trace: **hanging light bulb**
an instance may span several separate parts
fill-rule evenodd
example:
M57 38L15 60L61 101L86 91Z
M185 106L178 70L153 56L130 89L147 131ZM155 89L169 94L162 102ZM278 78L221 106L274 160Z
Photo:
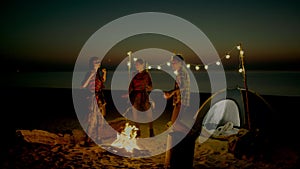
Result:
M241 46L239 45L237 46L236 46L239 51L241 48Z
M158 64L157 69L159 69L160 71L161 67L160 64L159 66Z
M127 65L129 68L131 65L131 64L128 60Z
M173 73L176 75L178 75L178 71L176 69Z
M134 62L137 61L137 58L135 57L133 58Z
M206 65L203 67L207 70L208 69L208 65Z
M170 62L165 63L168 65L166 66L170 66L171 65Z
M196 70L199 70L200 68L197 64L195 67Z
M127 54L129 57L132 53L132 51L128 51Z
M238 73L240 73L244 72L243 71L242 67L241 69L240 67L238 71L240 72Z
M242 50L240 50L240 56L243 56L244 55L244 51Z
M228 59L230 58L230 55L228 54L226 54L225 58Z
M187 64L186 67L189 68L190 68L190 64Z
M219 60L218 62L217 60L216 65L220 65L221 64Z
M152 69L152 66L148 66L148 69Z

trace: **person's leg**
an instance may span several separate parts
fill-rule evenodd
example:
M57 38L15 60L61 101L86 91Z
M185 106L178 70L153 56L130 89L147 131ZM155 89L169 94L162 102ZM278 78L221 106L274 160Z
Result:
M132 108L132 112L133 118L135 125L138 129L137 133L137 137L140 137L141 135L141 131L139 123L137 122L138 120L138 112L133 106Z
M150 122L149 123L149 137L154 137L153 122L153 113L152 115L153 112L151 108L146 112L147 118Z

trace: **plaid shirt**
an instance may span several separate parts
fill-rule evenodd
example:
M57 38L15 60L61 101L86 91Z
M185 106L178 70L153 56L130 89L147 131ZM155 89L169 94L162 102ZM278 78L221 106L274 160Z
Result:
M183 67L177 72L175 84L174 91L175 92L173 96L173 105L180 103L185 106L189 106L190 104L190 77L185 67Z

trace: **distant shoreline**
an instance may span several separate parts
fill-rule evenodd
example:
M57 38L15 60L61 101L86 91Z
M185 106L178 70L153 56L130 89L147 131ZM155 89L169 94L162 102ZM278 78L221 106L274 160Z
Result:
M248 89L256 92L262 95L287 96L300 96L300 71L247 71L247 79ZM73 72L22 72L16 73L2 73L3 79L6 79L6 83L1 83L0 86L3 88L23 88L27 87L32 88L54 88L75 89L79 88L81 80L80 76L77 81L73 79ZM201 93L209 93L211 89L210 79L205 72L196 72L195 77L198 83L193 85L192 91L198 91ZM173 87L174 80L169 76L164 75L164 76L156 72L151 72L153 80L154 88L158 89L165 90L169 89ZM241 74L233 71L226 71L226 82L228 88L233 88L237 86L244 87L243 80ZM123 72L124 74L123 79L119 79L120 84L114 85L114 87L111 86L113 73L109 71L107 76L107 82L105 83L106 89L125 89L124 85L128 84L128 72Z

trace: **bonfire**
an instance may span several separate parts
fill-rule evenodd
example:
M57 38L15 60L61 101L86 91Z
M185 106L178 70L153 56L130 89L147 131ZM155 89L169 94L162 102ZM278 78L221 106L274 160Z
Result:
M136 135L137 137L137 131L139 130L136 126L132 125L129 125L129 123L126 123L125 126L124 130L119 134L118 132L117 137L117 139L110 145L119 148L124 148L127 152L131 152L132 153L134 149L136 149L140 150L140 149L136 142L137 142Z

